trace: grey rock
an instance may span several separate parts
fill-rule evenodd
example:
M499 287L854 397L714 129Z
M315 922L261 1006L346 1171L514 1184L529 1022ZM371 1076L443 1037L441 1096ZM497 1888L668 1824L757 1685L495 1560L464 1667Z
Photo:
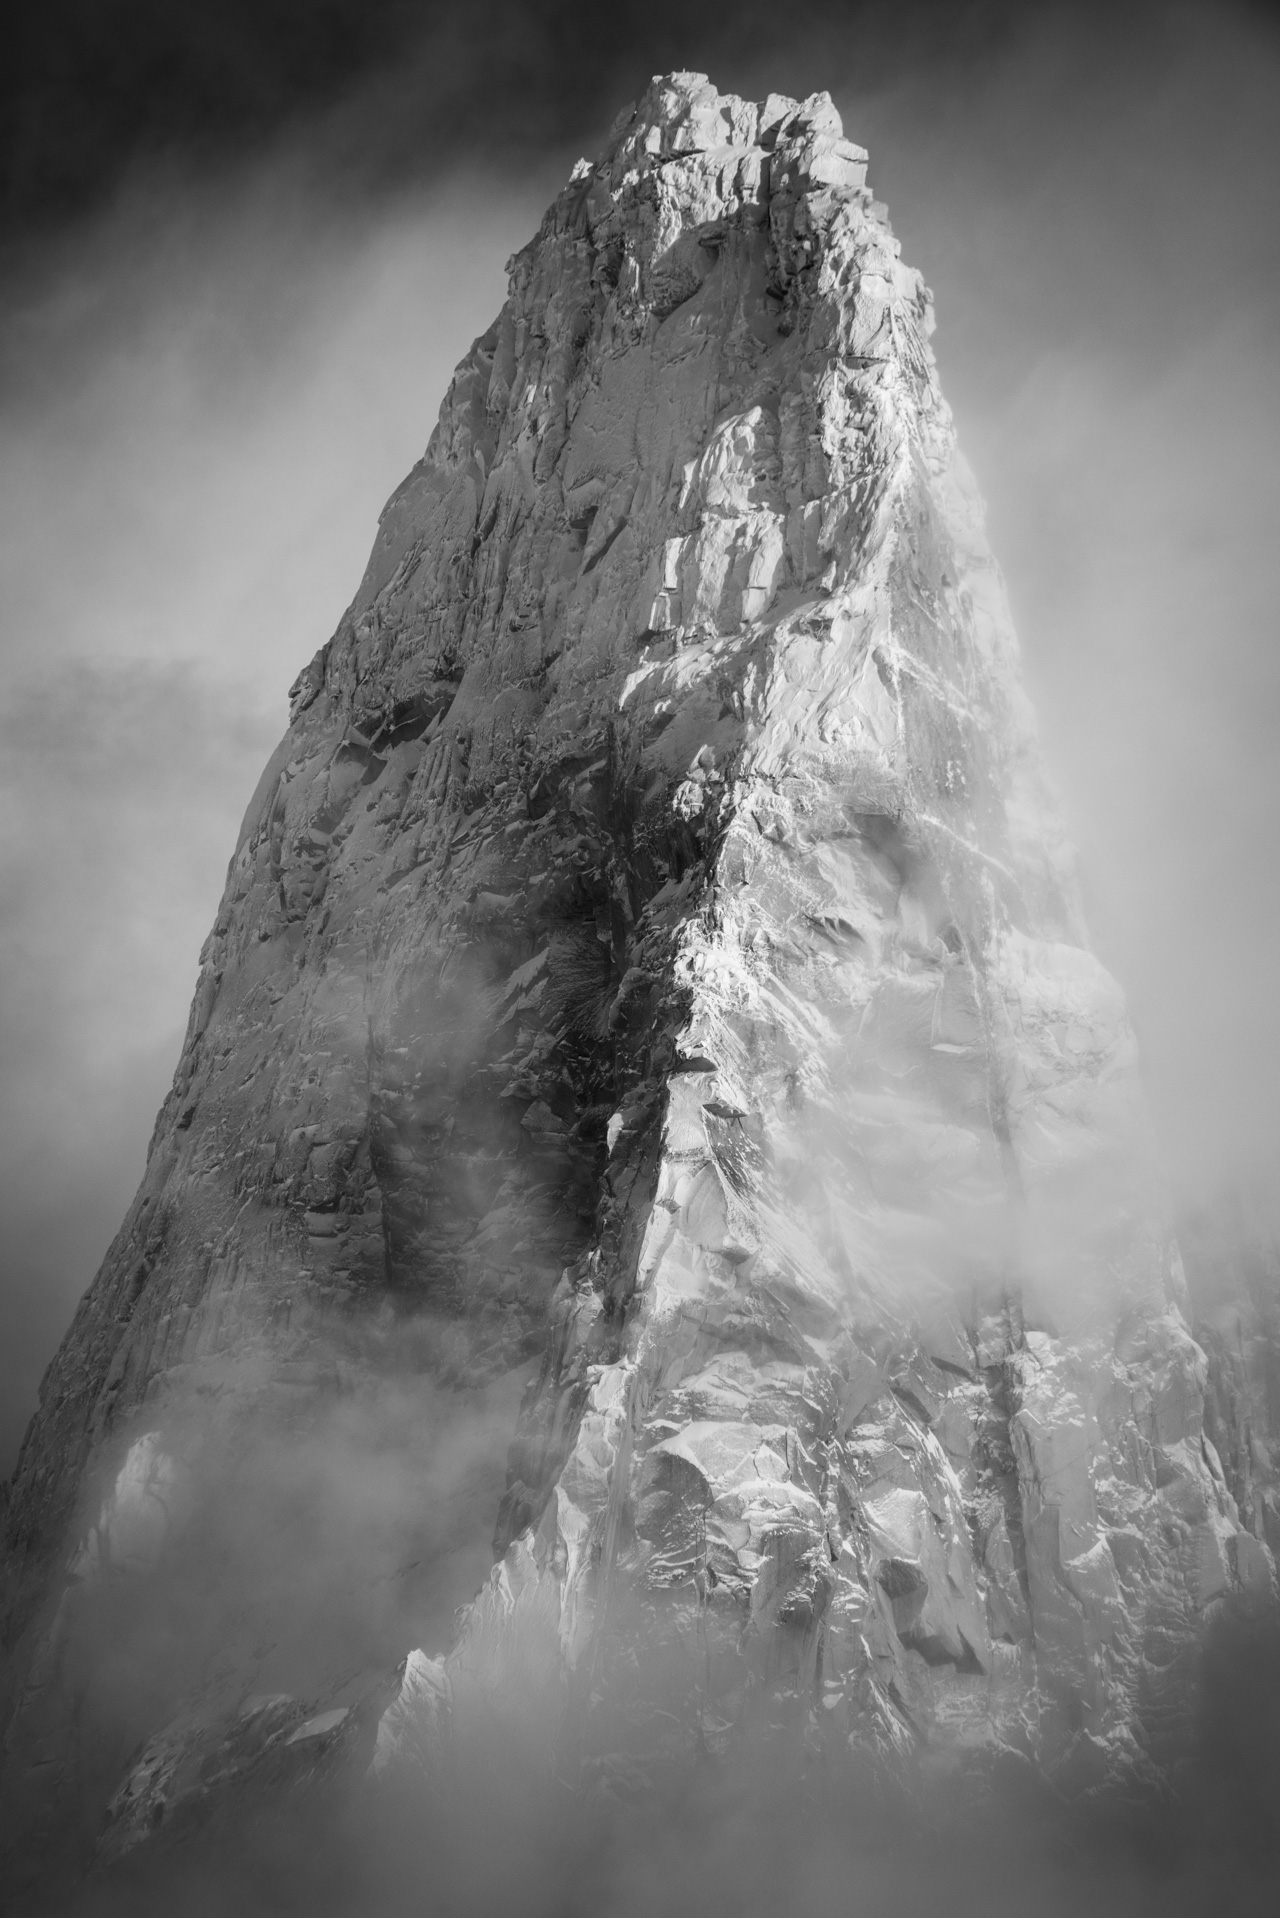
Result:
M685 73L657 79L511 262L508 303L456 372L427 452L390 501L352 608L292 690L290 729L251 800L141 1191L47 1378L10 1501L10 1764L44 1830L77 1807L86 1847L109 1801L108 1852L143 1834L215 1752L263 1777L344 1749L442 1791L485 1725L534 1721L583 1768L732 1744L751 1723L791 1715L818 1749L949 1756L1017 1749L1067 1780L1140 1765L1154 1675L1178 1663L1224 1594L1272 1591L1276 1469L1246 1410L1267 1339L1222 1318L1215 1372L1186 1325L1186 1293L1121 994L1088 948L1068 850L1045 778L1000 577L934 369L930 293L906 264L828 97L745 103ZM378 1594L412 1556L396 1529L343 1557L344 1625L301 1658L302 1693L243 1712L277 1659L293 1587L255 1599L252 1628L201 1638L128 1711L72 1709L121 1600L187 1553L210 1481L252 1505L278 1444L325 1447L353 1413L427 1380L444 1437L527 1385L518 1427L486 1413L426 1555L470 1568L497 1515L497 1561L447 1645L450 1577L390 1618ZM387 1703L374 1723L340 1688L360 1661L384 1673Z

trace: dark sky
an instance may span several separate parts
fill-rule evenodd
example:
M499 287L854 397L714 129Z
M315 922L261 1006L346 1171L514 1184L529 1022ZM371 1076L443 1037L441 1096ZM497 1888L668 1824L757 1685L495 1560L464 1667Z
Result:
M0 1291L0 1471L7 1468L44 1366L127 1205L178 1049L197 964L243 806L284 725L287 684L332 629L359 577L381 503L423 447L452 366L502 303L504 266L566 174L655 70L688 65L741 92L831 90L938 305L937 355L1010 587L1049 756L1083 852L1096 942L1131 994L1154 1111L1180 1198L1199 1198L1231 1179L1274 1180L1280 1132L1280 1001L1276 997L1280 562L1279 42L1270 12L1231 3L1105 7L873 4L418 4L401 0L48 0L27 8L0 70L0 992L0 1163L5 1223Z
M857 62L867 77L974 58L1008 38L1025 6L970 0L931 5L889 0L733 0L717 5L682 0L332 0L45 0L25 8L0 81L0 135L7 215L13 231L31 231L100 203L131 168L158 160L200 168L269 144L288 131L322 132L337 171L367 187L429 176L458 157L506 164L599 133L650 72L682 66L740 71L766 61L784 83L821 63L824 49L857 46Z

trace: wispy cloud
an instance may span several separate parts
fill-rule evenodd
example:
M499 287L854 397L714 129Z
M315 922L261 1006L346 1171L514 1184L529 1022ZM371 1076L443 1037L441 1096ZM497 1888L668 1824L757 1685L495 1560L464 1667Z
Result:
M98 226L55 250L13 303L0 337L5 383L0 399L0 731L4 804L0 817L1 1149L7 1200L2 1448L9 1458L33 1406L36 1381L129 1201L154 1115L177 1059L199 948L212 920L242 811L286 720L287 685L333 628L360 577L382 502L422 450L454 363L501 303L504 259L526 236L546 197L541 183L454 181L435 194L336 211L297 152L198 192L137 191Z
M1192 6L1029 10L1022 32L952 85L939 73L903 74L886 87L836 86L850 130L872 150L872 181L888 202L906 254L935 286L940 324L934 343L963 445L989 502L991 540L1007 576L1047 755L1081 852L1093 936L1129 995L1160 1140L1183 1197L1204 1198L1227 1179L1267 1180L1280 1153L1280 1013L1269 981L1280 929L1275 847L1280 841L1280 656L1275 643L1280 587L1280 472L1274 455L1280 424L1280 264L1272 213L1280 187L1280 38L1258 10Z

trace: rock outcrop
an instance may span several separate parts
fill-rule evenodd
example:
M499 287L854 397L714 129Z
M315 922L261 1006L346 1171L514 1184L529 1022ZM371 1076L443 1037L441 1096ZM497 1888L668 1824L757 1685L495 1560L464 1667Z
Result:
M86 1847L111 1795L108 1850L128 1849L251 1761L272 1774L342 1762L437 1783L478 1726L526 1712L581 1779L791 1718L812 1750L961 1757L1014 1748L1065 1781L1158 1772L1184 1706L1186 1658L1225 1593L1272 1590L1273 1495L1234 1496L1219 1450L1226 1415L1195 1340L1120 993L1090 952L1018 669L1015 637L929 349L932 310L827 96L745 103L683 73L656 81L511 262L508 304L456 372L427 454L392 498L351 611L293 688L290 728L250 804L141 1191L47 1378L11 1496L12 1770L33 1779L32 1826L78 1808ZM343 1596L274 1687L297 1596L285 1573L246 1594L235 1514L294 1508L275 1461L324 1454L338 1433L362 1514L390 1447L406 1492L368 1551L324 1544ZM496 1514L498 1559L449 1647L440 1622L469 1594ZM438 1478L410 1445L428 1420L432 1458L467 1430L466 1469ZM149 1682L98 1697L99 1671L129 1643ZM426 1543L397 1529L435 1501L453 1516ZM193 1608L180 1566L195 1561L213 1603Z

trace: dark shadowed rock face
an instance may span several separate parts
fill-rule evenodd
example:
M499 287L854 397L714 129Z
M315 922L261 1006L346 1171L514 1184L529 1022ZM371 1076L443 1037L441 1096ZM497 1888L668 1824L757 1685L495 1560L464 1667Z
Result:
M251 801L142 1189L46 1380L10 1505L10 1787L27 1831L66 1832L111 1854L198 1816L229 1780L310 1778L343 1766L438 1788L481 1725L531 1710L564 1771L731 1747L746 1724L793 1719L809 1749L955 1760L1014 1749L1070 1783L1161 1768L1206 1616L1231 1593L1270 1594L1276 1507L1258 1406L1266 1345L1230 1348L1211 1380L1193 1337L1120 994L1089 951L1023 691L1005 601L927 345L932 312L826 96L748 104L684 74L657 81L512 262L508 304L456 373L426 455L391 500L351 611L294 687L290 729Z

